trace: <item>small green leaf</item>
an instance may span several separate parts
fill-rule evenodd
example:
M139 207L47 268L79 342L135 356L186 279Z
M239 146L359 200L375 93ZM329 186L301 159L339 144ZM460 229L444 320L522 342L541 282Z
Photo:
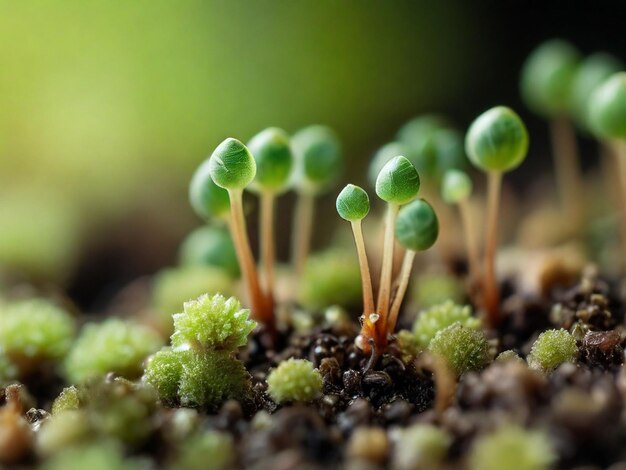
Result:
M227 190L215 184L210 173L210 161L208 158L196 171L193 176L189 188L189 200L193 210L199 217L205 220L209 220L215 218L224 218L229 214L230 206L230 200Z
M386 163L380 172L376 181L376 194L383 200L392 204L402 205L408 203L416 197L420 187L420 180L418 172L405 156L396 156Z
M278 192L287 188L293 166L293 156L290 145L290 140L288 135L284 130L277 128L267 128L253 137L247 145L256 162L257 172L253 185L262 191L267 191Z
M418 199L401 208L396 219L395 234L396 238L405 248L415 251L422 251L431 247L435 242L438 236L439 225L437 217L432 207L424 199Z
M336 207L337 211L342 218L348 221L355 221L363 219L368 213L370 209L370 204L368 194L359 186L348 184L339 194L336 201Z
M520 165L526 156L528 148L528 134L522 119L511 109L504 106L498 106L488 110L475 119L468 130L465 143L468 156L473 165L485 171L509 171Z
M442 197L444 201L451 204L455 204L467 199L470 195L472 191L472 182L469 176L465 172L458 170L448 170L444 175L442 182Z
M613 75L598 88L593 94L590 105L590 114L592 126L595 132L604 138L617 139L626 139L626 72L620 72Z
M210 176L217 185L223 188L232 190L239 189L243 189L251 183L255 176L256 172L256 164L254 159L247 147L237 139L231 138L226 138L215 150L211 156L209 162L209 166Z

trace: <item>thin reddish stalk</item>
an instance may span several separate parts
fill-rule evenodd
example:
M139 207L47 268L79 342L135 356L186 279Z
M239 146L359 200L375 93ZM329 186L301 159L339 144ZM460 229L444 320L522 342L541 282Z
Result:
M488 174L487 215L485 257L483 291L483 300L487 322L490 326L494 327L498 325L500 321L499 298L499 290L495 270L495 262L497 246L498 230L498 217L500 193L502 173L493 171Z
M314 195L307 193L299 193L297 198L294 223L294 233L292 243L292 262L298 279L302 274L304 267L310 248L310 244L313 218L314 214Z
M399 207L397 204L388 204L388 207L385 222L385 231L383 249L383 257L376 312L380 315L380 321L382 321L382 331L387 331L387 318L390 305L391 286L393 265L394 247L395 240L394 238L395 222Z
M265 286L265 294L269 299L273 299L274 295L275 278L274 269L275 262L274 219L275 195L269 192L263 192L260 197L260 238L261 258L264 270Z
M396 326L397 320L401 306L407 290L414 261L417 252L411 250L407 250L404 256L402 267L399 277L399 283L397 291L390 310L389 318L387 324L387 334L393 334Z

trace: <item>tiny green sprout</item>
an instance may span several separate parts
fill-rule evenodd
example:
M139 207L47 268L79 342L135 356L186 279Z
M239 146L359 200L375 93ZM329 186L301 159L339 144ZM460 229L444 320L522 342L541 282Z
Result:
M172 336L172 345L177 348L188 345L197 350L221 350L232 351L246 344L248 335L255 328L256 323L249 319L249 310L241 308L240 302L234 297L226 298L220 294L209 296L205 294L194 300L185 302L183 306L183 312L173 315L175 332Z
M217 185L211 177L210 170L210 160L207 160L199 166L192 178L189 188L189 200L192 208L198 217L206 221L215 219L218 220L227 221L229 216L230 202L228 192L223 188Z
M415 424L401 431L393 456L393 468L397 470L432 469L444 468L443 463L446 458L448 449L452 443L452 438L443 430L433 425L427 424Z
M557 455L551 444L550 438L544 432L536 430L525 430L516 425L506 424L491 433L480 437L475 441L470 453L469 470L500 470L504 469L517 470L549 470L556 461Z
M202 226L191 232L183 241L179 250L179 257L180 263L184 266L210 266L219 268L225 271L230 277L235 278L240 277L240 270L233 242L228 230L223 227L213 226Z
M230 201L230 215L229 224L237 256L242 272L242 276L246 286L254 317L273 329L274 323L273 300L272 295L262 291L256 266L250 246L247 233L243 207L243 189L250 184L256 175L256 163L253 156L244 144L233 138L228 138L219 145L212 154L209 160L209 171L211 179L219 186L227 190Z
M400 308L407 289L415 257L417 252L426 250L434 244L439 234L439 225L437 217L432 207L424 199L418 199L402 207L399 211L395 226L395 236L398 241L406 250L399 278L399 285L389 313L389 318L385 321L388 335L394 332Z
M315 196L330 188L340 175L343 164L343 159L340 142L333 130L325 126L313 125L300 130L293 136L291 141L295 160L294 185L297 195L292 243L292 261L297 277L301 276L310 250L311 234L315 208Z
M567 330L561 329L558 330L554 329L545 331L541 333L533 345L530 353L527 359L530 367L541 371L548 372L565 362L573 362L576 358L578 350L575 338Z
M623 64L615 57L607 53L599 52L586 57L581 63L575 76L572 87L571 107L579 124L588 129L591 128L590 118L589 114L590 110L590 99L594 91L611 76L623 69Z
M74 319L68 312L46 300L40 299L29 299L6 304L0 307L0 344L4 354L13 367L7 367L7 371L14 370L19 377L24 377L34 371L37 366L47 361L57 361L64 358L71 346L76 328Z
M445 360L455 374L459 376L466 372L483 369L490 360L489 347L487 339L482 331L467 327L458 322L437 332L433 339L430 341L429 350Z
M339 215L345 220L351 222L352 229L358 256L363 294L363 313L366 318L375 311L374 301L371 278L362 229L361 221L366 217L370 209L370 203L368 195L361 187L349 184L339 194L336 201L336 208Z
M178 312L182 303L196 298L205 293L220 293L229 296L235 294L232 278L219 268L199 265L163 269L155 275L152 290L152 304L158 315L159 325L167 334L171 334L172 326L172 314Z
M468 264L468 278L471 285L477 276L479 260L479 253L478 240L476 240L475 232L471 210L468 201L472 191L472 181L468 174L460 170L452 169L445 172L443 177L441 190L444 201L450 204L457 204L462 222L467 254Z
M393 158L399 155L403 155L407 153L407 148L402 142L389 142L381 147L374 155L370 163L368 171L368 180L371 185L375 186L378 175L386 163L390 161Z
M142 361L162 345L162 339L153 331L142 325L116 318L110 318L99 324L89 323L84 326L79 336L74 343L65 360L65 373L70 380L75 383L81 383L95 377L102 376L109 372L114 372L128 378L134 378L140 375Z
M320 372L315 368L311 362L303 359L296 359L292 358L285 361L281 362L277 368L271 371L267 379L268 389L268 393L273 400L277 403L294 402L306 402L313 401L321 395L323 382Z
M273 298L275 282L274 266L275 262L275 237L274 233L275 215L275 204L276 194L282 192L287 188L291 175L293 164L293 157L288 134L280 128L268 128L253 137L248 145L256 161L257 171L252 187L259 192L261 205L259 218L260 234L261 256L264 270L266 295Z
M577 69L580 58L578 51L570 44L562 40L554 39L542 44L530 54L523 67L521 78L521 87L522 95L529 107L539 114L550 116L567 113L569 109L572 85Z
M591 99L590 108L590 115L592 127L602 138L622 141L626 140L626 72L615 73L594 91Z
M483 302L488 322L492 327L500 322L498 285L495 273L495 257L497 245L497 228L502 172L511 170L519 165L526 156L528 145L528 134L525 126L520 117L512 109L502 106L497 106L481 114L471 125L466 136L466 150L471 163L488 173L487 218L485 241L483 292Z
M381 199L390 204L397 205L401 205L406 204L416 197L420 187L420 180L418 172L411 162L406 157L400 156L396 156L385 164L378 175L376 182L376 193Z
M80 396L79 391L76 387L72 385L63 389L59 395L54 401L52 405L51 411L52 415L56 415L63 411L70 410L74 410L79 408L80 402Z
M413 324L413 333L419 346L423 348L427 348L432 340L438 332L456 323L458 323L467 328L475 330L479 330L481 326L480 319L473 317L470 305L463 306L456 304L450 299L440 304L433 306L420 313Z

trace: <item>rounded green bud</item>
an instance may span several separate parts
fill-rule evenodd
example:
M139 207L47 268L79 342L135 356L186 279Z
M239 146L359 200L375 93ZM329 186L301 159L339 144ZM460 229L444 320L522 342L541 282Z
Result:
M298 131L292 138L291 142L296 164L296 187L301 190L314 193L318 193L329 187L339 176L342 166L342 159L341 146L338 138L334 131L328 127L320 125L313 125Z
M590 119L593 130L603 137L611 139L626 139L626 72L620 72L613 75L594 91L590 104Z
M396 156L407 154L407 148L403 143L397 142L391 142L382 146L374 155L370 163L368 171L368 179L371 185L375 186L378 175L386 163Z
M222 269L229 275L235 278L240 276L240 269L231 235L225 227L207 226L203 226L194 230L185 238L180 247L179 252L180 263L185 266L207 266L218 267Z
M254 179L256 172L256 162L248 149L243 143L236 139L232 138L228 138L220 143L211 156L209 160L209 166L210 176L217 185L223 188L231 190L243 189L249 185Z
M323 381L320 373L309 360L291 358L285 361L281 362L277 368L271 371L267 379L268 389L268 393L275 402L280 403L295 401L298 402L307 402L315 399L322 393Z
M589 112L590 99L594 91L599 86L611 76L623 69L623 64L615 57L609 54L600 52L593 54L588 57L580 64L572 85L571 103L571 107L579 123L587 128L591 127L589 120L590 119Z
M467 161L465 153L463 138L462 134L455 129L445 128L436 130L433 135L434 144L436 148L437 160L437 165L438 175L440 176L448 170L453 169L463 170L467 165Z
M572 362L575 360L578 350L575 338L566 329L553 329L542 332L533 345L527 360L531 368L541 370L546 372L555 368L565 362Z
M437 239L439 229L437 217L432 207L424 199L418 199L401 208L396 219L395 231L395 235L398 241L406 248L413 251L423 251L431 247Z
M398 140L403 143L412 148L419 147L422 143L424 139L438 129L446 127L447 123L444 117L438 115L426 114L415 118L409 121L401 127L397 134Z
M414 119L410 121L401 128L398 133L398 138L406 147L406 156L416 168L420 174L424 174L428 176L435 176L438 165L438 151L437 142L435 138L435 133L446 125L445 121L442 117L434 115L426 115Z
M504 106L498 106L488 110L475 119L468 131L465 142L466 150L468 156L473 165L485 171L509 171L520 165L526 156L528 148L528 134L522 119L511 109Z
M447 170L443 177L441 190L444 201L451 204L455 204L467 199L470 195L472 191L472 182L469 176L465 172L458 170Z
M210 170L210 160L208 159L201 164L193 175L189 188L189 198L190 204L195 213L201 218L205 220L209 220L213 218L224 218L228 216L230 209L230 201L228 193L225 189L217 185L211 177Z
M569 111L570 95L579 60L579 53L573 46L562 40L551 40L541 45L531 53L523 66L521 80L521 89L522 95L529 108L542 115L552 116Z
M290 138L284 130L273 127L264 130L253 137L248 143L248 147L256 162L257 172L253 182L253 186L261 191L279 192L286 189L290 178L293 165L293 156L290 145Z
M475 329L466 327L457 322L450 326L439 331L431 341L429 345L429 350L434 354L438 355L446 360L453 372L459 376L468 371L479 370L486 366L490 359L488 342L483 332Z
M349 183L340 193L336 200L336 208L338 213L343 219L351 222L361 220L368 214L370 207L369 197L366 191L365 191L360 187Z
M402 205L408 203L416 197L420 187L420 178L418 172L408 159L403 156L396 156L384 165L379 174L376 181L376 194L383 200L391 204Z

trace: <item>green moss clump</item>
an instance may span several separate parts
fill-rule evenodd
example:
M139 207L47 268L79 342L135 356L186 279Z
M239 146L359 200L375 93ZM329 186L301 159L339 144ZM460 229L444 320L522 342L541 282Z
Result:
M573 336L567 331L563 329L554 329L545 331L541 333L533 345L527 360L530 367L536 369L541 370L546 372L552 370L564 362L574 362L578 351L576 341Z
M429 469L436 469L441 468L449 447L452 441L451 437L444 431L432 425L424 424L417 424L404 429L401 433L393 457L393 468L398 470Z
M210 266L219 268L232 277L237 279L240 275L240 269L232 239L227 229L223 227L213 226L202 226L191 232L184 240L181 244L179 251L179 257L180 263L184 266Z
M400 351L403 362L408 363L414 360L422 350L418 345L416 337L411 331L405 330L400 330L396 335L396 340L398 347Z
M128 378L134 378L141 375L141 365L144 359L159 348L163 341L156 333L146 327L136 323L115 318L110 318L99 324L93 323L87 324L74 344L65 361L65 371L68 378L75 383L81 383L91 378L101 376L109 372L113 372Z
M483 332L472 328L465 327L458 322L442 330L438 331L430 343L429 348L431 352L444 358L455 373L459 376L466 372L483 369L490 359L489 352L489 345Z
M74 336L76 327L73 317L67 312L48 301L41 299L30 299L6 304L0 307L0 345L2 345L5 365L0 372L0 377L5 374L7 379L24 376L32 372L37 365L45 361L57 361L63 359L70 347Z
M69 470L78 469L101 470L147 470L152 467L145 461L138 459L131 459L124 456L119 446L112 442L103 442L91 443L65 448L42 466L42 470Z
M362 299L360 270L356 256L346 250L333 249L312 255L307 260L300 284L299 299L304 306L314 310L320 310L332 305L337 305L347 308L356 307L360 305Z
M54 400L51 411L53 416L63 411L68 410L78 409L80 404L80 397L79 391L76 387L72 385L63 389L59 396Z
M195 300L183 303L183 313L178 313L173 316L175 332L172 336L172 345L178 347L190 343L195 349L232 351L246 344L248 335L256 327L256 322L249 319L250 310L241 308L240 302L234 297L226 298L220 294L209 296L205 294Z
M520 357L518 353L513 350L505 350L498 355L495 360L497 362L504 362L509 361L524 362L524 360Z
M463 284L456 278L447 274L433 274L421 275L414 286L413 293L413 297L418 305L423 308L428 308L432 306L440 304L448 300L450 300L456 303L461 303L465 301L465 296Z
M271 371L267 379L268 389L268 393L275 402L280 403L296 401L297 402L308 402L317 398L322 392L323 381L320 372L314 368L312 362L302 359L291 359L281 362L277 368Z
M556 455L550 443L549 437L542 432L526 430L514 425L506 425L491 434L483 436L477 439L471 451L469 469L474 470L542 470L551 468L556 459Z
M472 316L471 307L458 305L449 300L433 306L419 314L413 325L413 331L418 345L423 348L427 348L437 332L457 322L466 327L476 330L480 328L481 324L480 320Z
M152 302L155 308L163 318L163 323L172 329L171 315L179 311L182 304L205 293L220 293L231 296L234 292L233 279L222 270L218 268L206 266L183 266L185 267L170 268L162 270L157 274L154 280L152 295Z
M180 358L180 354L166 347L152 355L148 360L145 369L143 379L155 388L160 397L164 402L172 404L177 398L180 379L182 372L182 364Z
M235 451L233 441L230 435L224 433L213 431L209 431L195 435L183 443L176 460L171 467L174 470L203 470L207 468L207 462L210 462L210 468L217 470L225 470L233 468L235 460Z

